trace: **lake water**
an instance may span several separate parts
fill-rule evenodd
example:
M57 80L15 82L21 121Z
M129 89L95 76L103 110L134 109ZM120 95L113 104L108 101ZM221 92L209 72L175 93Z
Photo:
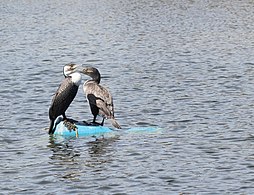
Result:
M0 194L169 194L254 194L254 189L254 45L254 2L250 0L237 1L159 0L131 0L127 1L105 0L58 0L54 1L2 0L0 8L0 60L0 104L1 108L0 127ZM97 141L94 137L66 138L48 136L46 129L49 125L48 110L53 95L63 78L62 71L63 65L70 62L98 67L102 75L102 84L109 88L114 98L116 118L123 128L115 133ZM66 115L81 121L93 118L81 89ZM157 132L125 133L131 127L150 127L159 127ZM110 121L106 121L105 125L111 127ZM89 79L83 75L83 80Z

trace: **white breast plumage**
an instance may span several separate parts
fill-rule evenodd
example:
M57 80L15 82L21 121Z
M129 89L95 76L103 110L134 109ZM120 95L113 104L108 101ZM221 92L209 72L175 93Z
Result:
M74 73L73 73L70 75L72 79L72 82L77 86L79 86L81 83L81 74L80 74L76 72Z

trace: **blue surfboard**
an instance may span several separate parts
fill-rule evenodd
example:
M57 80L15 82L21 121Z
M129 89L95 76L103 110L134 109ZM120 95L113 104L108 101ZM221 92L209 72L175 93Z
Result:
M80 121L73 122L76 128L70 128L66 126L64 120L63 122L62 117L58 117L56 121L55 122L55 130L54 134L56 135L69 136L77 136L75 137L82 136L92 136L99 135L107 133L114 131L113 130L109 128L104 126L88 124L83 122L78 122Z
M70 126L66 125L66 123L64 122L62 117L58 117L56 121L55 122L55 130L54 135L60 135L65 137L94 136L104 135L108 133L117 132L112 129L108 127L99 125L97 124L90 124L83 122L79 121L75 121L73 122L70 129ZM122 130L121 131L121 132L130 133L139 133L148 132L152 133L157 132L162 129L155 126L151 126L149 127L133 127L128 129ZM75 127L76 128L71 128L73 127Z

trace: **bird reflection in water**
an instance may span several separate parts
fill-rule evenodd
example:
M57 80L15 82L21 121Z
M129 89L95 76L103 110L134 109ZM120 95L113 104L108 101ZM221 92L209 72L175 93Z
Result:
M112 154L114 150L114 143L119 140L119 136L116 136L108 138L101 136L100 137L92 138L94 140L88 142L84 139L78 138L80 139L72 138L62 138L50 137L49 141L48 148L50 148L52 152L49 163L53 165L52 169L57 172L56 174L59 178L67 180L76 181L80 181L83 173L85 174L88 171L103 171L103 165L111 162ZM81 146L79 145L81 140L86 143Z

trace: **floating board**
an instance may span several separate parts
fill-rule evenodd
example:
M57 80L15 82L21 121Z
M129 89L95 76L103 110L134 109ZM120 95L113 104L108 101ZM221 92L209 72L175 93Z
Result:
M108 127L99 125L97 123L96 125L78 121L73 121L73 123L68 123L72 125L70 126L66 125L66 123L64 122L62 117L58 117L56 121L55 122L55 130L54 135L60 135L65 137L69 137L88 136L96 136L103 135L107 133L111 133L115 131L114 130ZM133 127L126 130L122 130L121 132L130 133L155 132L156 132L162 129L155 126L152 126L148 127Z
M107 127L98 125L90 125L83 122L77 122L79 121L74 122L75 127L76 125L76 130L69 128L68 129L61 117L58 117L55 123L55 130L54 134L57 135L76 137L79 136L92 136L99 135L107 133L114 131L113 130Z

